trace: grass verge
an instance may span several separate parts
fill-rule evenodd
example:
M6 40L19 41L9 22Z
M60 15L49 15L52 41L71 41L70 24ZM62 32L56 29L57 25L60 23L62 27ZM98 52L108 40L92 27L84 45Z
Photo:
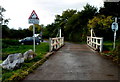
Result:
M119 67L120 65L120 41L118 41L120 40L116 41L116 47L117 48L113 49L113 42L109 41L104 42L103 47L103 53L101 53L101 55L106 57L110 59L117 64L118 64Z
M46 59L44 57L47 52L49 51L49 44L47 43L41 43L40 45L36 45L36 53L37 55L34 59L30 60L26 60L25 63L21 64L19 69L11 70L2 69L2 81L15 80L21 80L22 79L36 68L40 65L41 65L42 62L35 64L37 62L44 58L44 60L41 61L45 61ZM31 49L33 49L33 45L21 45L17 44L19 45L11 45L8 47L4 47L2 50L3 53L1 54L4 61L5 58L6 60L6 57L10 54L18 53L22 53L22 54L28 50Z

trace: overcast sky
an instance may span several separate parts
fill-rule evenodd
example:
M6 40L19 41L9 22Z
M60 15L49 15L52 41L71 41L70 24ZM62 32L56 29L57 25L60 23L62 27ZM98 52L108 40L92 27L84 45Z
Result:
M59 14L60 16L64 10L65 11L67 9L75 9L81 11L86 4L89 3L89 4L98 8L102 6L103 6L103 0L0 0L0 5L6 9L6 12L4 14L5 18L9 18L11 19L8 25L10 27L8 28L13 28L18 29L19 27L24 28L28 28L30 24L28 24L28 18L34 9L37 14L40 20L40 24L45 24L43 25L51 24L53 21L54 23L55 15Z

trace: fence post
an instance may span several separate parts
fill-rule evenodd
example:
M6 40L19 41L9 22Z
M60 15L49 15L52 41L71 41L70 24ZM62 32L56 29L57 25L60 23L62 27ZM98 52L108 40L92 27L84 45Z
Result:
M62 47L64 44L64 37L62 37Z
M91 36L91 42L90 46L92 47L93 43L93 38Z
M61 38L57 38L56 43L57 41L57 49L61 48L60 47L60 43L59 45L60 39Z
M49 52L53 51L52 50L52 47L51 49L52 45L52 40L53 39L49 38Z
M101 38L100 41L100 52L102 52L103 48L103 38Z
M98 49L98 44L97 46L98 42L98 39L96 39L96 49Z

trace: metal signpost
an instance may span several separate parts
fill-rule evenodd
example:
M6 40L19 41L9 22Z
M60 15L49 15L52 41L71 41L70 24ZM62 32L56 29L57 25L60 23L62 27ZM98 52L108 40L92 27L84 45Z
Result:
M33 49L35 53L35 24L39 24L39 19L35 11L33 10L29 18L28 19L29 24L33 24L33 40L34 38L33 43Z
M114 33L114 38L113 49L115 49L115 44L116 36L116 32L118 29L117 17L116 19L115 17L115 22L113 22L111 28L112 26L112 30Z

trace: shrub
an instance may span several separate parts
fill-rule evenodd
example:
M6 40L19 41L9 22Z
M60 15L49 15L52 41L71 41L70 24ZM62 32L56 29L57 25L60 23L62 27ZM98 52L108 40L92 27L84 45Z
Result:
M116 61L119 65L120 63L120 43L119 43L116 48L113 52L113 56L114 56L113 60Z
M18 40L6 39L2 39L2 48L6 48L12 46L20 44L19 43L19 41Z

